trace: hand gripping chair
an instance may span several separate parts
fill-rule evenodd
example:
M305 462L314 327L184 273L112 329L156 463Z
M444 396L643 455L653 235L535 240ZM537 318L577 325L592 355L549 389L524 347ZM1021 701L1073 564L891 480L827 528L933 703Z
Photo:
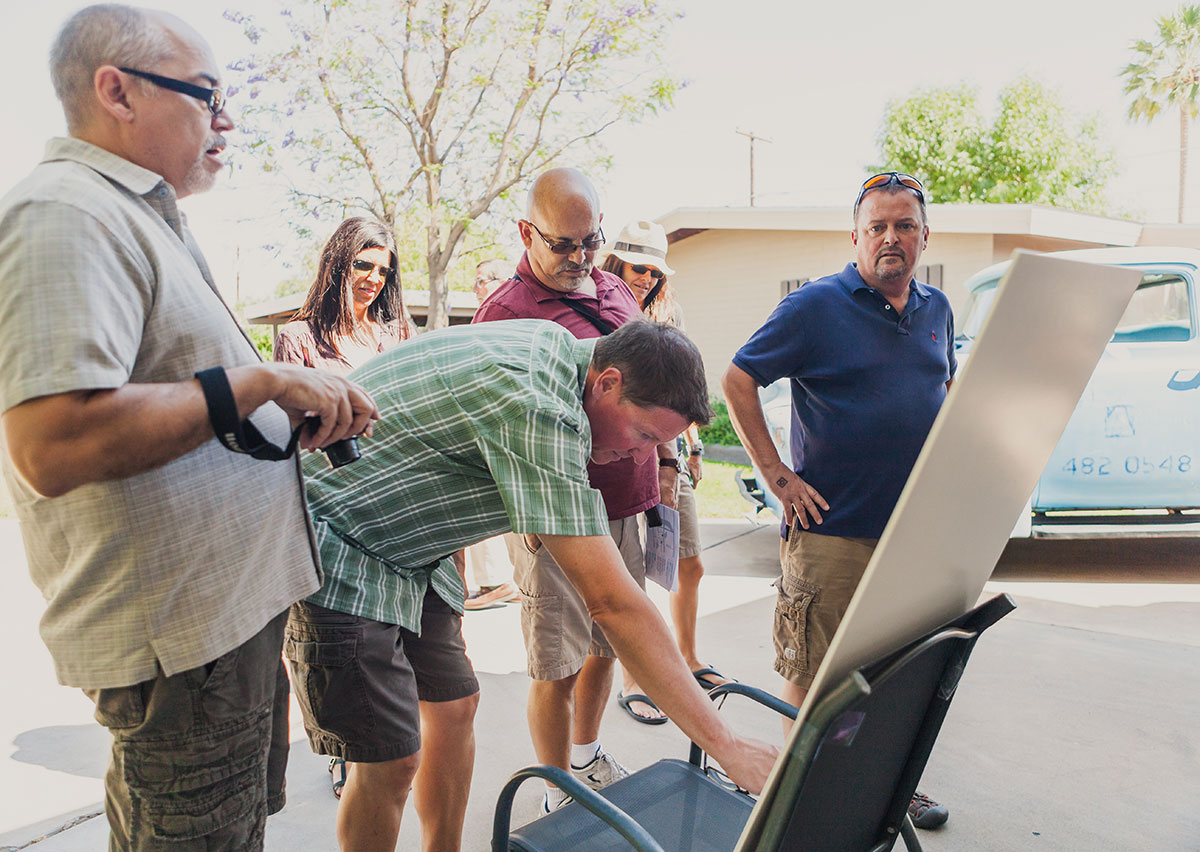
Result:
M969 655L980 633L1016 607L1007 595L1000 595L880 660L852 672L817 701L798 732L794 731L759 802L734 788L693 743L690 761L665 759L595 793L558 768L539 766L518 771L501 791L494 818L492 852L593 852L634 849L648 852L888 852L901 835L909 852L921 852L906 810L930 754ZM510 833L511 806L518 786L534 776L550 780L571 795L575 801ZM797 709L753 687L730 683L714 689L710 695L743 694L794 719Z

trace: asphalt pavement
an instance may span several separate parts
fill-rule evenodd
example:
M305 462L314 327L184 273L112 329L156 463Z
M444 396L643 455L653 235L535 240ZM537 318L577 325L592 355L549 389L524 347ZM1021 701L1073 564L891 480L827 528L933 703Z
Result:
M1200 540L1159 539L1129 542L1021 542L1011 545L985 593L1010 592L1019 609L987 633L975 650L920 787L952 810L947 826L920 836L927 852L994 850L1200 852L1200 739L1196 724L1200 687ZM79 691L59 686L36 629L43 603L28 578L15 522L0 520L1 589L10 616L0 622L2 701L0 716L0 850L99 850L106 847L102 781L108 750L108 734L91 720L91 704ZM774 690L780 681L771 670L772 581L777 571L776 526L740 520L704 523L706 577L701 588L700 651L703 659L740 680ZM463 844L466 850L487 850L495 795L513 771L534 761L523 712L528 687L516 605L466 615L463 631L483 689L476 727L477 761ZM266 848L275 852L336 849L334 826L337 802L331 794L325 759L310 753L294 703L287 807L268 823ZM612 703L605 719L601 742L620 760L635 769L664 757L686 757L687 740L673 725L647 726L634 722ZM769 712L729 704L725 711L739 730L776 742L782 738L779 722ZM540 793L532 781L519 794L513 822L532 819ZM419 824L410 804L397 849L419 849ZM651 594L664 607L666 595Z

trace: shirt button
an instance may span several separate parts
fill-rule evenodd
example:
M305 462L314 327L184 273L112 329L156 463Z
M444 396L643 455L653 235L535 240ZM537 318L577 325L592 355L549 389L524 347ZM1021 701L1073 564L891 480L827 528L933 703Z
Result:
M889 304L887 305L885 305L885 310L891 310L892 308L893 307Z

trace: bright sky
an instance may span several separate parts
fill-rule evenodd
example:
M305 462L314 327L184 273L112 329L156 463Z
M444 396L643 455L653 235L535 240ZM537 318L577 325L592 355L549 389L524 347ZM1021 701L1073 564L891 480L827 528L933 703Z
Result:
M755 189L759 206L849 205L867 166L877 160L876 136L885 102L920 86L968 83L981 87L981 101L989 106L1002 86L1028 71L1062 92L1074 110L1101 114L1106 140L1116 149L1120 175L1111 188L1116 205L1153 221L1174 222L1178 172L1178 117L1169 112L1150 125L1128 123L1119 72L1130 58L1129 41L1153 36L1155 17L1176 10L1179 0L1081 4L1052 0L1011 0L995 7L944 0L901 5L870 0L851 3L798 3L793 0L686 0L686 15L660 50L661 63L689 82L672 110L637 126L612 128L606 135L614 168L596 175L610 237L630 218L660 215L676 207L748 204L748 140L734 131L747 130L773 141L755 145ZM45 140L65 130L48 78L46 53L57 26L81 4L67 0L42 0L8 9L0 39L0 75L11 82L0 104L0 124L6 131L5 155L0 162L0 188L14 184L39 160ZM260 250L283 227L278 204L244 172L223 176L218 189L183 203L226 296L254 301L269 298L277 280L287 276L290 257L276 258ZM220 17L226 7L274 15L273 0L161 0L156 5L182 16L208 37L222 65L237 59L246 46L237 28ZM1195 133L1186 221L1200 222L1200 133ZM248 210L261 210L259 227L233 223ZM515 260L520 248L514 237L509 255Z

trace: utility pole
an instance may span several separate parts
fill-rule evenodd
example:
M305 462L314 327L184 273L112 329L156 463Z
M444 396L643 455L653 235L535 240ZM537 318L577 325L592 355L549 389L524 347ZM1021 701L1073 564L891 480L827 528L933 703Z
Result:
M755 204L754 177L754 145L755 141L772 142L772 140L757 135L751 131L734 130L737 134L745 136L750 140L749 159L749 186L750 190L749 197L749 204L752 208Z

